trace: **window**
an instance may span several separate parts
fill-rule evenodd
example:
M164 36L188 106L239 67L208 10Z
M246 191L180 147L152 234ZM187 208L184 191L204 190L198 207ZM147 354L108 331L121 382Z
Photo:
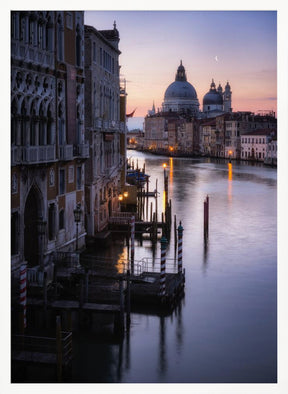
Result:
M54 203L50 204L49 203L48 216L48 234L49 240L53 240L55 237L55 214L56 210L55 205Z
M52 26L53 26L51 22L51 18L49 16L45 29L46 27L45 37L46 41L45 45L47 50L52 51L53 47L53 30Z
M76 62L77 66L81 66L81 32L79 26L80 25L77 25L76 34Z
M34 37L34 22L31 20L29 20L29 44L32 45L33 45Z
M78 190L81 189L82 183L82 167L80 166L78 167L77 168L77 175L76 186Z
M93 62L96 62L96 44L97 43L93 42L92 47L92 54Z
M38 27L38 47L41 49L45 49L44 36L43 32L44 30L44 25L41 23L39 23L37 27Z
M18 178L16 173L13 173L12 177L11 178L11 192L12 194L16 194L18 191Z
M63 40L64 31L61 17L59 14L57 24L57 47L58 59L59 61L63 61L64 51L64 38Z
M65 169L60 169L59 174L59 194L64 194L65 192Z
M67 28L72 29L73 29L73 17L71 12L67 12L66 15L66 24Z
M65 228L65 214L64 209L61 209L59 213L59 230L61 230Z
M74 181L74 166L69 166L68 173L68 181L69 183L73 183Z

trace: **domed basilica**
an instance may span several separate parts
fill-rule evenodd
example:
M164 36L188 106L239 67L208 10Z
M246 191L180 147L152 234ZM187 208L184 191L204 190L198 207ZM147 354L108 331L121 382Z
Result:
M205 95L203 99L203 111L199 111L199 102L195 88L187 80L185 69L181 60L175 77L175 81L169 85L165 92L164 99L162 106L162 112L168 112L185 113L185 114L199 118L210 118L228 112L232 112L231 104L232 94L228 81L225 87L224 92L220 84L217 89L213 79L209 90Z

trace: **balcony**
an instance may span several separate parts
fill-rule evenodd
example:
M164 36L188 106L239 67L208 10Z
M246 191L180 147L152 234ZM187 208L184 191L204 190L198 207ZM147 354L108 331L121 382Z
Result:
M56 160L55 145L43 145L39 146L30 146L26 147L20 146L11 146L11 165L28 164L37 164L42 163L53 162Z
M46 67L54 68L54 58L53 51L49 51L38 48L24 43L16 40L12 40L11 45L11 56L16 59L22 60L36 64Z
M63 145L59 146L59 160L68 161L73 160L74 157L73 152L73 145Z
M80 157L83 158L89 158L89 144L87 143L83 144L74 145L73 150L74 156Z

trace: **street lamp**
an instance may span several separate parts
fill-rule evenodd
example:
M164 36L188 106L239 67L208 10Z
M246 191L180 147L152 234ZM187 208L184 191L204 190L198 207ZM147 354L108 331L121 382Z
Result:
M232 152L230 149L228 153L229 157L229 161L231 164L231 158Z
M39 260L40 269L43 270L44 266L44 260L43 262L44 254L44 237L46 229L46 226L47 222L43 220L43 218L44 217L40 216L37 221L37 226L38 234L40 237L40 243L39 241L40 249L40 262Z
M74 218L76 225L76 252L78 249L78 226L81 219L81 205L79 202L76 206L76 207L73 212L74 214Z

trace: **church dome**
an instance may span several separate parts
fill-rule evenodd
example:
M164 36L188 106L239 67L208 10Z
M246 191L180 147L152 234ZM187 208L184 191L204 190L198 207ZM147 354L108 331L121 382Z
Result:
M212 78L212 83L211 83L209 92L205 94L204 98L203 99L203 106L206 105L223 105L223 98L221 94L216 90L216 86L213 79Z
M197 99L197 94L195 89L194 88L187 80L184 66L182 65L182 61L181 61L176 73L175 80L174 82L170 84L166 90L164 97L164 100L169 99L181 98L188 99Z
M175 77L175 81L169 85L165 92L164 97L164 101L163 106L164 110L180 111L182 110L189 111L193 112L198 111L199 105L197 94L195 89L187 80L185 69L181 61L179 66Z
M164 100L171 99L179 98L190 99L197 99L197 95L196 91L192 85L189 82L185 81L176 81L172 83L171 83L166 90L164 97Z

